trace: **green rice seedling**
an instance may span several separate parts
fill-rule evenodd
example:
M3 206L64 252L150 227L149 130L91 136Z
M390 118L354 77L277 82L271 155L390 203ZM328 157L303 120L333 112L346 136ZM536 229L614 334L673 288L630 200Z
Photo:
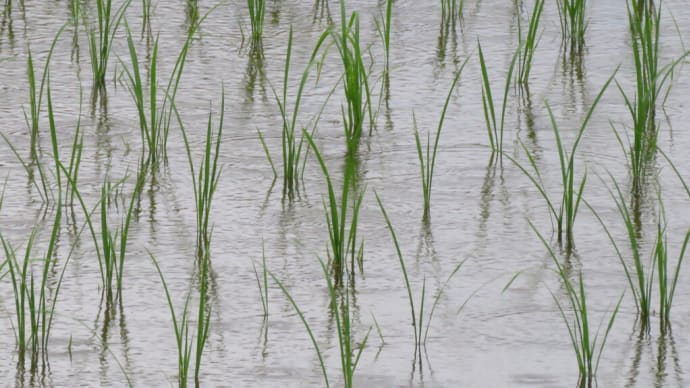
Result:
M657 268L656 268L659 299L658 314L660 322L660 331L665 334L671 327L670 314L681 268L690 236L690 228L686 234L677 259L673 271L669 273L669 265L670 261L666 230L666 224L662 201L659 199L662 216L657 226L657 233L652 262L656 262Z
M270 275L285 295L297 314L304 326L308 334L316 352L320 365L326 388L330 387L327 370L326 369L324 358L315 336L305 316L290 293L280 280L271 272L269 272ZM328 278L329 274L326 274L326 278Z
M222 168L218 162L222 137L225 112L225 94L223 88L222 93L218 129L214 132L213 127L212 112L209 112L204 150L198 169L195 169L191 151L191 147L184 124L173 102L172 106L175 112L183 138L188 159L192 179L196 212L198 257L203 258L209 256L212 229L210 223L212 201L220 178Z
M604 333L600 332L604 321L604 317L595 331L591 321L590 308L587 304L586 292L582 272L578 272L577 283L570 279L569 271L562 266L553 250L530 221L530 226L537 235L546 248L557 269L556 271L563 285L571 312L569 313L553 292L549 290L567 327L572 347L576 356L579 373L577 388L590 388L596 385L596 375L599 365L600 358L618 312L623 296L618 301L609 318Z
M424 313L426 286L426 279L423 280L419 307L419 313L415 308L415 303L406 267L394 229L381 200L377 193L375 193L376 198L381 211L392 237L403 276L403 278L407 292L410 309L415 342L415 357L421 357L421 349L426 343L432 318L444 290L449 285L450 281L459 271L465 262L465 260L462 261L455 267L446 280L438 289L429 315L424 323L425 316ZM462 311L469 298L467 299L458 312Z
M348 154L354 155L357 151L365 123L368 114L370 128L373 127L373 112L369 82L369 75L364 64L362 47L360 43L359 12L353 12L348 20L346 16L345 1L340 0L341 18L341 31L329 30L324 33L331 35L338 50L343 66L343 82L346 104L342 109L343 122L345 131Z
M534 6L531 16L529 20L527 34L523 40L521 29L520 19L518 16L518 34L520 50L518 65L518 84L525 86L529 83L528 82L533 60L534 54L539 41L538 32L541 16L544 4L544 0L536 0Z
M254 50L260 50L263 33L264 19L266 3L266 0L247 0L251 29L251 43Z
M47 359L47 342L57 299L57 293L50 298L48 286L49 271L56 248L60 222L61 212L60 207L57 207L55 220L45 257L38 259L43 266L39 278L35 281L32 261L36 260L32 252L38 232L34 227L27 243L24 256L20 263L15 249L0 232L0 242L2 243L8 266L15 304L16 324L16 342L19 359L19 365L24 366L26 354L30 355L31 370L35 370L39 363L39 357L44 363Z
M102 252L103 261L101 267L105 296L107 301L114 301L116 296L121 298L124 266L130 226L136 201L143 187L144 180L141 171L138 175L136 185L130 199L129 205L126 211L123 215L119 226L113 231L108 220L108 199L111 195L112 191L112 185L108 182L104 183L101 190L100 209L100 221L101 227L100 231Z
M559 244L565 243L566 249L574 248L574 225L581 201L587 178L586 170L576 185L575 170L575 154L592 115L601 98L616 74L616 69L601 89L588 110L571 148L569 153L562 142L559 128L554 115L548 103L546 104L556 141L560 164L562 193L558 203L551 199L543 182L535 158L523 143L523 148L531 166L534 172L532 174L512 157L507 156L532 182L546 202L556 226L556 232Z
M263 311L264 323L267 321L269 312L268 300L268 272L266 264L266 259L263 242L262 240L262 270L260 274L254 262L252 262L253 269L257 283ZM267 327L268 326L264 325L266 329L267 333Z
M363 253L363 241L358 245L357 237L358 217L364 194L365 188L355 193L352 203L352 213L348 227L347 222L347 213L350 206L348 202L350 191L355 189L354 183L355 175L355 162L351 154L346 157L343 185L339 205L328 169L312 137L307 131L303 131L319 163L327 183L328 191L328 205L324 202L324 207L329 234L329 259L334 276L334 283L337 288L343 285L344 274L347 270L347 262L350 257L350 279L354 281L355 262L362 263Z
M112 0L96 0L97 14L97 19L94 26L87 26L89 42L89 48L93 77L93 82L92 103L95 104L100 95L102 103L105 98L105 92L107 67L114 39L118 28L131 1L127 0L123 1L119 8L113 13ZM85 15L85 23L87 24Z
M460 69L454 78L444 104L435 137L433 149L431 152L430 148L431 142L430 138L431 132L427 134L426 152L423 151L422 146L416 124L416 119L414 119L415 123L415 140L417 148L418 157L420 162L420 169L424 202L423 220L428 220L430 215L431 192L435 162L440 136L448 106L453 92L459 81L463 69L468 60L465 60Z
M191 294L187 295L181 315L177 314L164 276L161 269L153 255L149 251L149 254L155 266L161 280L165 293L173 324L178 354L178 387L183 388L187 387L190 375L190 367L192 359L192 349L197 348L196 358L199 362L202 356L199 352L199 346L202 350L208 336L208 331L210 319L210 311L205 312L205 307L202 301L199 302L199 311L203 316L203 320L197 322L197 331L201 336L194 337L190 332L190 310L189 305ZM202 284L207 281L207 277L202 275ZM196 383L199 387L197 374Z
M632 49L635 68L635 95L631 98L623 91L622 87L618 85L632 118L633 141L628 144L629 151L624 150L628 156L633 184L633 190L639 193L644 183L645 169L656 148L656 139L658 132L656 120L656 110L658 98L662 93L662 89L672 74L675 68L690 52L686 52L676 60L663 67L659 67L659 41L660 33L661 1L655 9L652 2L643 2L632 0L627 4L629 23L632 33Z
M300 164L304 156L303 152L304 138L301 134L302 132L297 129L297 119L304 89L312 68L316 64L315 58L323 43L328 35L323 34L317 42L312 54L310 61L304 70L301 77L294 104L291 114L287 112L288 106L287 95L291 56L292 52L293 30L291 25L289 32L286 58L283 76L283 89L280 98L274 89L274 94L280 111L282 122L281 144L283 167L283 197L292 198L298 187L298 183L300 176ZM273 166L271 158L261 133L259 131L259 135L267 157Z
M40 85L37 81L33 58L30 47L28 50L27 61L27 72L29 96L29 114L24 110L24 116L30 131L30 154L31 164L36 166L38 171L41 182L41 189L39 193L44 201L46 202L52 199L52 193L48 189L47 179L39 162L39 126L42 101L48 78L50 62L58 39L66 25L63 25L56 34L52 42L43 67L43 73L40 79ZM33 181L33 173L28 169L29 176ZM13 148L9 141L3 136L10 147ZM15 156L19 156L15 151Z
M367 343L372 328L369 329L356 348L352 324L351 300L349 287L339 288L330 278L328 265L319 259L327 284L329 296L329 307L335 320L337 332L342 375L342 387L354 388L354 375L364 349ZM287 289L274 274L270 272L270 275L286 296L302 321L313 344L319 360L326 387L330 386L323 356L312 330L304 315Z
M483 108L491 150L491 163L497 160L502 161L505 114L507 107L507 100L513 74L517 58L520 51L516 51L510 63L506 79L500 116L500 121L497 120L496 110L493 99L489 77L481 45L478 40L478 46L479 58L482 76L482 98Z
M574 52L580 52L584 46L586 28L588 23L586 20L586 10L587 0L556 0L557 5L562 36L564 47L568 42L570 45L570 50Z
M666 224L663 206L660 199L660 217L657 224L656 238L648 266L643 263L643 254L633 213L628 206L622 191L615 179L611 176L616 191L608 190L611 195L623 220L626 230L632 258L632 263L624 257L622 252L606 225L594 209L588 203L587 205L599 221L612 244L621 263L630 287L639 317L639 327L642 333L649 331L654 310L652 305L653 299L654 276L656 272L659 301L660 332L664 333L670 329L670 313L676 287L687 246L690 239L690 230L686 234L673 271L669 273L669 257L666 230Z
M144 81L142 80L139 59L129 27L125 20L125 25L127 32L127 39L130 57L132 64L131 70L125 67L125 71L129 81L129 90L136 104L143 147L142 152L142 160L147 167L157 169L167 157L167 142L172 119L174 101L184 69L189 48L196 29L215 8L215 6L201 18L196 26L191 29L181 49L167 83L163 97L159 97L158 82L158 39L155 40L151 58L148 83L148 97L145 92ZM146 105L146 98L148 98L148 111Z
M393 0L386 0L386 6L385 13L381 13L378 17L374 19L377 31L381 39L384 50L385 60L384 65L383 78L386 79L390 73L390 41L391 33L392 11Z
M152 0L142 0L142 29L141 34L142 38L145 36L152 37L151 19L152 9Z
M464 4L464 0L441 0L442 16L443 20L452 20L461 19L463 16Z
M12 288L15 302L16 326L16 339L20 365L24 366L26 351L30 352L32 371L37 368L40 354L44 365L47 359L47 350L48 340L56 303L68 258L61 274L56 283L48 287L49 270L56 252L62 214L61 200L62 192L59 188L55 216L45 256L38 260L42 267L38 285L34 280L33 266L31 262L35 260L32 251L38 232L37 226L33 229L26 246L22 263L18 261L15 248L7 241L0 231L0 240L2 244L12 284ZM60 183L59 158L56 151L58 146L57 141L50 92L48 87L48 110L51 129L51 140L53 147L57 178ZM52 301L49 294L50 288L53 288Z

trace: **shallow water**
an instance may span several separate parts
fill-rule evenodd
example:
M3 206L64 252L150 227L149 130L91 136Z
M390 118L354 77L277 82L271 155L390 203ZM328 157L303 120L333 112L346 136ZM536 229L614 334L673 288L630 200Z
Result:
M529 218L548 239L552 227L546 203L525 175L509 161L492 168L481 104L480 72L475 43L480 39L495 91L500 90L517 40L517 17L526 19L532 8L498 0L466 1L463 27L444 30L439 3L397 0L393 14L389 102L382 105L375 132L360 147L360 174L367 188L360 216L360 235L365 238L364 274L357 277L353 310L356 338L361 339L377 320L385 342L373 330L356 371L355 385L369 387L516 387L571 387L577 380L577 368L568 333L549 289L565 304L567 299L546 250L529 226ZM176 102L199 159L210 105L217 119L222 88L226 99L225 133L220 160L224 168L214 201L210 334L201 369L201 386L324 386L316 354L299 318L276 284L270 284L267 340L263 335L263 313L252 265L265 254L268 268L286 285L306 316L325 355L331 382L339 380L338 340L318 257L325 257L328 236L323 213L324 179L314 158L309 159L299 199L282 202L280 180L272 187L273 175L255 131L261 129L276 163L280 163L280 118L271 87L280 88L289 26L294 28L291 94L319 36L331 20L339 24L339 5L333 0L327 8L309 1L269 1L263 42L264 61L252 59L242 38L249 28L245 1L223 3L208 16L190 50ZM74 243L76 247L65 271L49 346L50 369L34 377L15 368L13 300L8 276L0 282L0 347L0 381L9 386L133 386L174 386L177 367L175 339L163 288L147 250L157 258L179 310L190 288L195 292L195 217L191 178L181 136L175 126L170 135L167 166L147 182L130 232L122 304L107 310L100 302L98 263L91 238L74 232L84 223L81 211L61 231L53 285ZM507 107L505 150L522 163L528 163L519 141L535 154L547 187L557 194L560 176L555 140L544 101L552 107L566 144L571 144L586 110L618 65L616 79L627 92L633 89L634 75L626 10L622 2L600 1L590 3L586 48L580 64L563 57L556 4L546 4L542 21L543 32L530 79L530 98L511 93ZM584 206L577 218L575 254L562 258L571 270L582 269L594 322L609 314L622 292L626 294L599 365L599 387L687 386L690 366L690 290L688 265L683 268L673 307L673 335L661 336L655 324L649 337L638 338L633 301L614 249L595 217ZM79 185L88 206L96 205L104 179L117 180L136 170L141 146L136 109L125 83L117 81L129 60L124 30L120 28L109 66L107 109L90 107L91 70L86 34L68 24L57 42L50 66L50 83L64 159L79 118L85 135ZM55 34L70 17L68 1L17 3L0 27L0 131L28 158L29 133L21 109L28 109L26 62L28 48L41 69ZM631 121L620 94L612 84L598 106L577 152L578 169L589 173L585 196L626 250L624 227L605 185L611 185L607 170L627 189L629 180L625 157L609 124L621 129ZM8 177L0 219L1 234L22 252L31 230L38 224L41 244L46 244L55 208L45 208L21 165L4 142L0 142L0 178ZM422 360L415 358L407 295L392 240L373 194L381 196L398 236L417 301L426 280L427 302L459 262L467 260L440 298ZM665 106L658 143L688 180L690 176L688 95L690 78L681 66ZM423 204L413 129L413 111L421 133L435 129L454 73L469 56L458 88L452 96L436 163L430 224L421 223ZM150 24L159 41L159 82L166 82L189 27L184 0L156 3ZM690 216L687 194L663 157L654 166L665 203L672 256L678 253ZM325 107L315 138L334 177L341 176L345 151L340 112L341 92L339 88ZM663 6L661 64L680 55L690 35L690 10L682 0L666 0ZM305 124L317 113L341 74L333 46L317 83L309 82L299 119ZM386 7L378 2L350 0L347 9L361 11L362 41L371 46L377 95L383 55L373 18ZM658 211L653 185L641 206L642 239L646 250L653 242ZM139 34L142 22L140 1L126 12L141 58L153 45ZM44 162L50 163L50 143L47 133L40 138ZM200 15L217 4L200 1ZM521 274L505 293L503 287L520 270ZM124 188L126 200L134 184L130 178ZM48 126L44 107L41 130ZM476 291L460 314L457 309Z

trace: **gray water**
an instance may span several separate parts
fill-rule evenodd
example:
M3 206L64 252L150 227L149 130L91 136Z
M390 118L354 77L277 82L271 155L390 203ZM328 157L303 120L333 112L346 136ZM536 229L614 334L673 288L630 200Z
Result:
M360 215L360 234L365 240L364 273L357 276L353 310L355 337L361 339L377 320L384 340L373 329L356 372L357 387L570 387L578 381L577 365L566 327L549 290L565 305L566 297L548 253L528 224L528 219L557 247L546 203L526 176L505 158L502 166L492 166L482 108L477 39L481 42L497 96L517 43L517 19L527 19L533 5L495 0L466 0L464 23L444 34L439 3L398 0L392 15L390 102L382 104L373 135L363 137L360 153L361 184L367 187ZM327 188L315 159L310 157L298 199L282 201L280 180L272 187L273 174L255 131L262 130L275 163L280 163L281 120L271 87L280 88L289 28L294 27L291 97L315 43L331 21L339 26L338 2L268 1L261 63L252 58L243 37L250 30L245 1L224 2L207 17L192 45L176 102L188 130L195 160L200 159L209 109L218 117L222 87L226 98L225 134L220 161L224 167L213 205L210 333L201 368L201 386L299 387L324 385L316 353L298 316L276 284L270 283L267 338L263 334L263 312L251 262L260 263L264 251L268 269L285 284L308 320L324 354L331 382L337 382L340 369L337 334L318 257L325 257L328 238L322 203ZM147 250L157 258L179 311L189 291L195 294L195 214L191 178L180 131L173 125L168 146L168 165L147 181L130 231L122 304L107 312L101 303L100 276L93 243L86 233L76 236L85 219L80 209L61 231L56 265L50 281L52 285L75 243L60 290L49 348L49 369L34 376L15 367L14 302L8 275L0 285L0 386L124 386L174 386L177 370L175 338L163 288ZM631 94L635 84L626 7L621 1L592 1L588 7L589 22L581 64L563 56L556 5L546 4L542 21L543 32L531 74L529 98L511 91L506 112L506 151L521 163L528 163L520 141L535 155L547 188L558 197L560 174L555 138L544 101L552 107L564 141L569 147L589 105L618 65L617 82ZM609 239L592 213L583 206L576 221L576 252L560 259L570 268L583 271L593 323L609 316L619 297L626 292L599 366L598 382L601 387L687 387L690 364L690 294L688 265L682 269L672 313L673 333L661 336L654 316L650 335L640 338L635 327L636 312L625 275ZM57 42L50 66L50 84L64 160L79 118L85 135L79 187L89 208L97 203L103 180L119 180L137 169L141 146L137 114L122 73L129 60L124 29L119 30L109 65L107 109L90 107L91 70L86 33L68 24ZM29 132L21 109L29 109L26 61L29 46L38 69L42 67L55 34L70 18L69 1L14 3L11 16L0 25L0 131L28 159ZM610 125L625 133L631 119L614 84L603 97L585 133L576 157L578 172L589 171L585 198L598 212L629 258L624 226L606 187L612 184L607 171L627 190L630 179L625 157ZM0 179L8 178L0 219L1 234L22 252L33 227L41 229L36 255L44 251L55 209L44 206L21 165L5 142L0 142ZM690 220L689 197L664 159L658 156L651 172L657 175L640 207L644 255L654 241L657 217L656 184L660 187L668 220L669 247L676 258ZM417 303L426 280L428 309L433 295L459 262L467 260L440 299L421 360L415 357L407 293L392 240L373 194L381 196L399 238ZM658 114L661 126L658 144L689 180L688 96L690 81L685 67L678 68L664 110ZM422 223L423 203L413 128L413 112L422 135L435 129L454 74L469 56L458 87L452 95L436 162L430 224ZM185 1L160 1L154 7L150 27L159 40L159 77L166 82L189 27ZM345 151L340 111L342 93L340 86L326 105L315 139L339 186ZM690 37L690 9L684 0L666 0L663 5L660 62L664 65L680 55ZM361 13L362 42L369 46L377 100L384 55L373 19L386 8L378 2L351 0L346 6ZM305 93L300 120L305 126L320 109L342 73L332 46L317 86L312 76ZM140 35L141 4L137 0L126 13L141 59L153 43ZM45 106L41 122L43 161L51 163ZM134 186L130 176L123 189L125 200ZM199 14L218 4L201 0ZM521 273L507 291L502 289L517 272ZM82 5L89 15L95 15L95 5Z

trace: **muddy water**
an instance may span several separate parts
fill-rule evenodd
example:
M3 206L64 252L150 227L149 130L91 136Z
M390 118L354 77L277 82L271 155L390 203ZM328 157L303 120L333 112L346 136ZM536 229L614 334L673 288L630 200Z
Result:
M567 331L549 289L565 304L566 298L544 247L528 226L528 218L549 238L552 224L544 200L523 173L508 161L492 168L483 118L476 42L480 39L496 91L500 89L517 40L517 19L527 17L532 7L495 0L465 1L465 22L454 30L443 28L439 4L400 0L394 3L389 101L382 104L373 136L364 138L360 152L360 176L367 189L360 217L360 234L365 237L364 274L357 277L353 313L357 339L378 321L384 341L373 331L356 372L356 386L570 387L577 381L577 368ZM221 4L207 17L191 49L176 101L199 159L209 108L217 115L222 87L226 98L225 138L220 159L224 167L214 204L210 334L202 365L201 386L324 386L318 359L297 314L276 285L270 287L267 337L263 335L263 313L251 261L261 261L263 246L268 268L288 287L310 323L325 356L331 382L339 378L338 341L318 257L325 257L327 235L322 206L325 184L315 160L309 160L300 197L282 202L280 182L272 188L272 174L255 130L261 129L276 163L280 158L280 119L272 88L280 88L289 26L294 26L292 93L320 33L339 18L338 2L269 1L263 42L264 60L252 59L243 39L249 29L245 2L237 1ZM146 182L133 222L125 271L123 304L108 309L100 303L100 275L92 240L78 231L84 220L80 212L61 229L53 285L72 248L76 246L65 271L50 342L50 369L36 375L18 370L13 334L14 305L8 276L0 284L0 382L7 386L165 386L174 384L177 367L174 335L162 285L146 250L156 255L179 310L191 288L196 294L194 199L180 131L174 127L169 138L167 167ZM534 154L548 188L557 193L560 179L556 146L545 103L551 105L566 144L571 144L583 115L608 77L620 66L616 78L624 90L632 91L634 78L626 11L622 2L602 1L590 3L586 50L578 61L562 55L556 4L546 4L542 20L543 33L532 70L529 98L511 93L507 108L505 148L522 163L527 163L520 141ZM688 266L683 269L673 308L673 335L660 336L655 326L648 338L636 335L634 303L613 247L595 217L584 208L576 221L576 252L560 257L569 270L583 272L594 322L608 315L619 296L626 293L600 364L598 380L601 387L688 386L690 362ZM85 137L79 186L89 207L96 203L103 180L119 180L136 168L141 147L136 110L121 74L129 59L124 32L117 34L109 69L107 107L90 107L91 69L86 34L68 24L57 42L50 66L50 82L63 156L80 118ZM68 1L16 3L0 28L0 120L2 133L28 158L29 136L22 109L28 109L26 62L28 47L41 68L56 33L70 17ZM623 130L631 122L619 92L611 86L595 112L577 154L578 170L590 173L585 195L624 247L625 230L605 186L611 184L607 170L626 188L630 184L625 158L610 126ZM0 175L8 180L0 220L2 235L22 252L31 230L37 226L44 245L55 209L45 208L18 160L3 141L0 145ZM374 190L381 196L396 230L417 299L426 280L428 300L459 262L468 260L440 298L422 359L415 358L406 290L390 235L375 201ZM435 129L452 76L469 56L458 90L453 93L436 164L430 224L421 223L422 195L413 132L413 111L421 132ZM689 180L688 100L690 78L681 67L661 118L659 144ZM190 24L184 0L156 3L150 24L159 41L160 77L169 75ZM669 221L669 246L676 255L690 219L687 194L661 156L654 165ZM334 176L341 176L344 151L339 88L326 105L315 137ZM690 11L682 0L667 0L662 14L661 63L667 63L682 53L690 35ZM333 47L317 84L309 82L300 120L305 123L318 112L341 74ZM362 41L370 45L377 93L383 57L373 18L385 8L376 2L352 0L347 9L361 11ZM653 244L657 217L656 188L650 185L640 207L643 247ZM142 58L153 43L139 35L142 22L140 2L134 2L126 14ZM40 138L45 162L50 158L48 134ZM522 273L506 292L501 291L515 273ZM216 4L201 1L201 15ZM125 199L132 186L131 178L124 186ZM459 307L476 292L459 315Z

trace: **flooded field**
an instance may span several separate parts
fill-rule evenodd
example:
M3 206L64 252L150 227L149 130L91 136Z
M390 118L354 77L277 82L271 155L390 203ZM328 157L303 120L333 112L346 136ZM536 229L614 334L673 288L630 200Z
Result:
M690 380L690 266L683 262L690 229L690 74L687 67L690 38L690 10L686 0L568 1L441 0L437 1L156 0L4 1L0 25L0 350L0 385L19 387L99 386L310 387L686 387Z

